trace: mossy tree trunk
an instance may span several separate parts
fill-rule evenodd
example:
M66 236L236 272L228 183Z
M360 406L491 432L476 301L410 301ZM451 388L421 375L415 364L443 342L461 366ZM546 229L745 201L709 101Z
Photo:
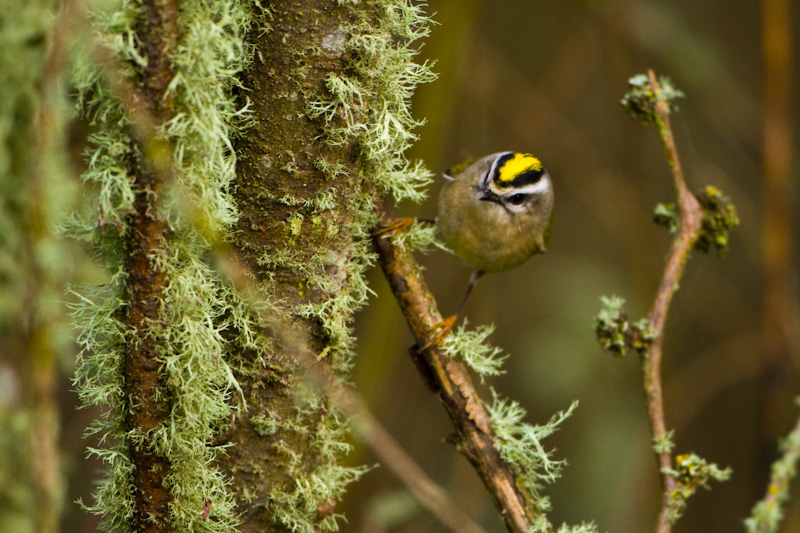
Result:
M336 531L336 502L362 469L344 466L346 418L306 377L310 361L330 379L346 375L353 354L350 321L368 295L362 271L371 263L369 232L375 221L375 198L391 192L397 198L419 198L428 172L409 164L402 153L414 139L408 100L416 84L432 78L427 66L414 63L411 42L427 33L427 18L408 0L241 2L237 0L122 2L105 12L92 13L109 63L98 68L96 57L85 58L76 80L85 105L98 126L84 180L98 184L97 208L88 219L75 221L74 234L94 244L112 275L109 283L79 291L81 304L74 306L84 348L76 375L84 405L104 405L109 412L94 428L104 437L95 452L110 466L89 510L105 518L104 527L111 530L242 531ZM212 262L229 266L232 255L243 268L233 280L212 268Z
M347 29L357 17L365 17L364 7L339 7L335 1L299 0L270 3L267 31L256 26L251 33L257 56L242 78L254 122L237 143L237 176L234 193L240 214L233 241L238 254L263 289L263 295L272 305L268 335L274 344L266 359L242 352L242 364L236 376L247 400L228 438L234 443L223 463L232 476L244 522L242 531L289 530L301 523L304 531L333 513L344 483L358 473L338 467L339 457L330 454L341 447L342 418L314 388L304 397L303 363L320 358L340 372L347 356L346 333L337 329L336 323L347 323L351 310L334 302L350 290L363 258L363 226L373 189L361 172L363 155L354 137L336 145L331 144L324 117L309 118L309 103L327 98L326 82L331 75L346 76L353 57L346 50ZM313 486L312 476L328 485Z

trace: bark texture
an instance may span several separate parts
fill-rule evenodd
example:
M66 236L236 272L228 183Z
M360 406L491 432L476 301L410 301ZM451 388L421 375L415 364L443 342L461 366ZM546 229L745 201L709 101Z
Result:
M135 200L132 213L129 218L129 232L124 244L127 255L125 266L127 277L127 323L131 331L130 349L126 358L126 391L129 403L128 430L144 436L166 422L169 412L166 399L160 394L162 366L158 332L163 316L164 295L169 279L164 267L168 254L167 233L168 229L161 205L164 188L164 178L152 164L155 139L139 138L135 148L134 175ZM155 125L162 124L171 118L171 100L163 97L173 76L168 57L176 41L177 4L175 0L145 0L137 33L142 43L142 52L148 60L143 70L139 88L133 95L133 103L141 107L132 111L150 118ZM164 481L170 470L169 460L153 451L148 444L140 443L134 438L129 446L133 465L135 524L143 531L166 531L169 527L169 504L171 497Z
M237 179L234 193L241 215L232 240L238 256L263 289L260 297L270 302L273 322L266 333L274 343L266 362L254 353L240 353L241 365L236 376L244 392L246 405L228 436L233 445L222 465L233 478L243 524L242 531L278 531L292 528L275 523L275 514L292 512L287 507L301 505L294 501L277 501L275 494L296 491L297 477L312 472L331 457L320 457L318 428L324 427L330 418L323 399L306 403L298 398L303 381L298 361L309 360L309 355L332 357L337 343L319 316L307 309L323 304L347 289L355 247L354 220L363 209L365 185L358 174L361 166L359 145L352 142L334 146L326 143L323 120L307 118L308 103L325 95L328 76L345 72L351 58L345 52L343 26L356 9L325 1L296 0L269 3L270 16L250 33L256 52L251 69L242 76L243 97L250 101L254 124L237 144ZM324 498L319 502L318 521L334 512L335 502ZM328 162L340 169L335 173L320 171Z

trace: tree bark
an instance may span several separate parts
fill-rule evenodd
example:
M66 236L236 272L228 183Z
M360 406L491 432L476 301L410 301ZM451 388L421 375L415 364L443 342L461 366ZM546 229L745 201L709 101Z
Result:
M308 103L326 93L325 82L330 74L344 72L350 59L340 44L345 37L341 28L345 20L354 16L357 8L326 1L295 0L271 3L264 26L253 28L250 38L257 51L250 70L242 76L242 97L250 101L253 125L237 143L237 177L234 194L241 214L232 240L238 256L261 285L261 297L271 303L266 334L273 344L265 361L252 351L239 354L240 364L236 376L247 402L227 438L234 444L221 465L232 476L243 522L242 531L276 531L293 529L277 523L274 515L293 511L288 506L313 506L319 522L334 512L334 498L319 494L297 494L298 477L312 473L331 457L322 457L318 434L335 418L319 395L313 401L297 400L304 382L299 361L325 356L336 367L337 340L320 316L303 310L325 304L347 288L356 251L354 221L363 207L366 185L359 172L362 163L358 143L350 142L334 146L326 141L323 119L308 119ZM336 165L337 173L321 171L326 164ZM275 494L295 494L280 502Z
M126 359L126 391L129 404L127 430L143 436L163 425L169 416L168 400L163 397L162 371L163 365L158 332L164 317L165 290L169 281L164 265L169 254L167 222L161 211L165 177L154 166L151 154L155 140L150 136L137 139L133 166L135 198L132 213L129 218L129 235L124 244L126 254L125 269L127 276L127 324L131 331L130 347ZM137 112L148 117L158 126L172 117L171 99L164 97L174 74L170 65L170 54L176 43L177 6L176 0L144 0L137 33L143 45L141 52L148 59L142 73L140 85L132 100L143 107ZM169 459L156 453L147 441L140 443L135 438L130 441L130 456L133 467L135 525L142 531L166 531L170 525L170 493L164 482L170 471Z

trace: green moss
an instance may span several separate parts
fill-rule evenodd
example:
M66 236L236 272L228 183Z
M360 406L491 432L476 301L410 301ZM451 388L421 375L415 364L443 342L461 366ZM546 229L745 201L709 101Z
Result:
M76 374L78 390L84 405L102 405L107 411L89 430L100 435L100 446L89 450L106 463L106 474L87 509L103 517L105 530L124 531L132 529L132 466L127 455L130 442L146 442L170 461L170 472L165 482L172 496L171 519L177 531L234 531L238 523L233 495L223 474L213 464L225 447L209 446L214 437L225 430L242 395L226 359L232 341L262 353L269 344L259 337L253 313L204 260L210 252L204 235L225 231L236 220L236 209L227 191L234 174L235 157L229 137L244 124L245 109L236 106L231 90L237 83L235 76L249 58L243 41L249 18L242 3L216 0L182 5L178 18L179 40L171 58L175 74L168 89L174 100L174 118L160 128L160 135L172 141L175 176L163 199L170 228L167 257L160 258L169 280L164 295L165 320L156 333L161 342L164 389L157 392L170 402L169 421L146 435L125 430L127 402L124 392L124 355L133 339L122 320L124 315L125 276L122 270L127 223L134 196L129 177L135 161L141 157L131 140L129 124L87 50L76 70L75 82L82 94L81 104L96 126L84 179L98 190L94 211L84 220L76 216L72 225L73 234L93 244L98 257L111 272L110 282L102 287L75 288L79 302L73 309L83 349ZM134 30L137 8L129 1L94 4L91 18L94 29L131 76L142 62ZM211 514L204 520L199 512L209 500L212 504ZM235 340L222 335L229 330L238 331Z

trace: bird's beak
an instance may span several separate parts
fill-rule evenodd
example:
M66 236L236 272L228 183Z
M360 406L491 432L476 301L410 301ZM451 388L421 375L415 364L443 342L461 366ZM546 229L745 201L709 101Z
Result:
M490 201L498 203L500 202L500 198L498 195L491 191L485 191L479 198L480 201Z

